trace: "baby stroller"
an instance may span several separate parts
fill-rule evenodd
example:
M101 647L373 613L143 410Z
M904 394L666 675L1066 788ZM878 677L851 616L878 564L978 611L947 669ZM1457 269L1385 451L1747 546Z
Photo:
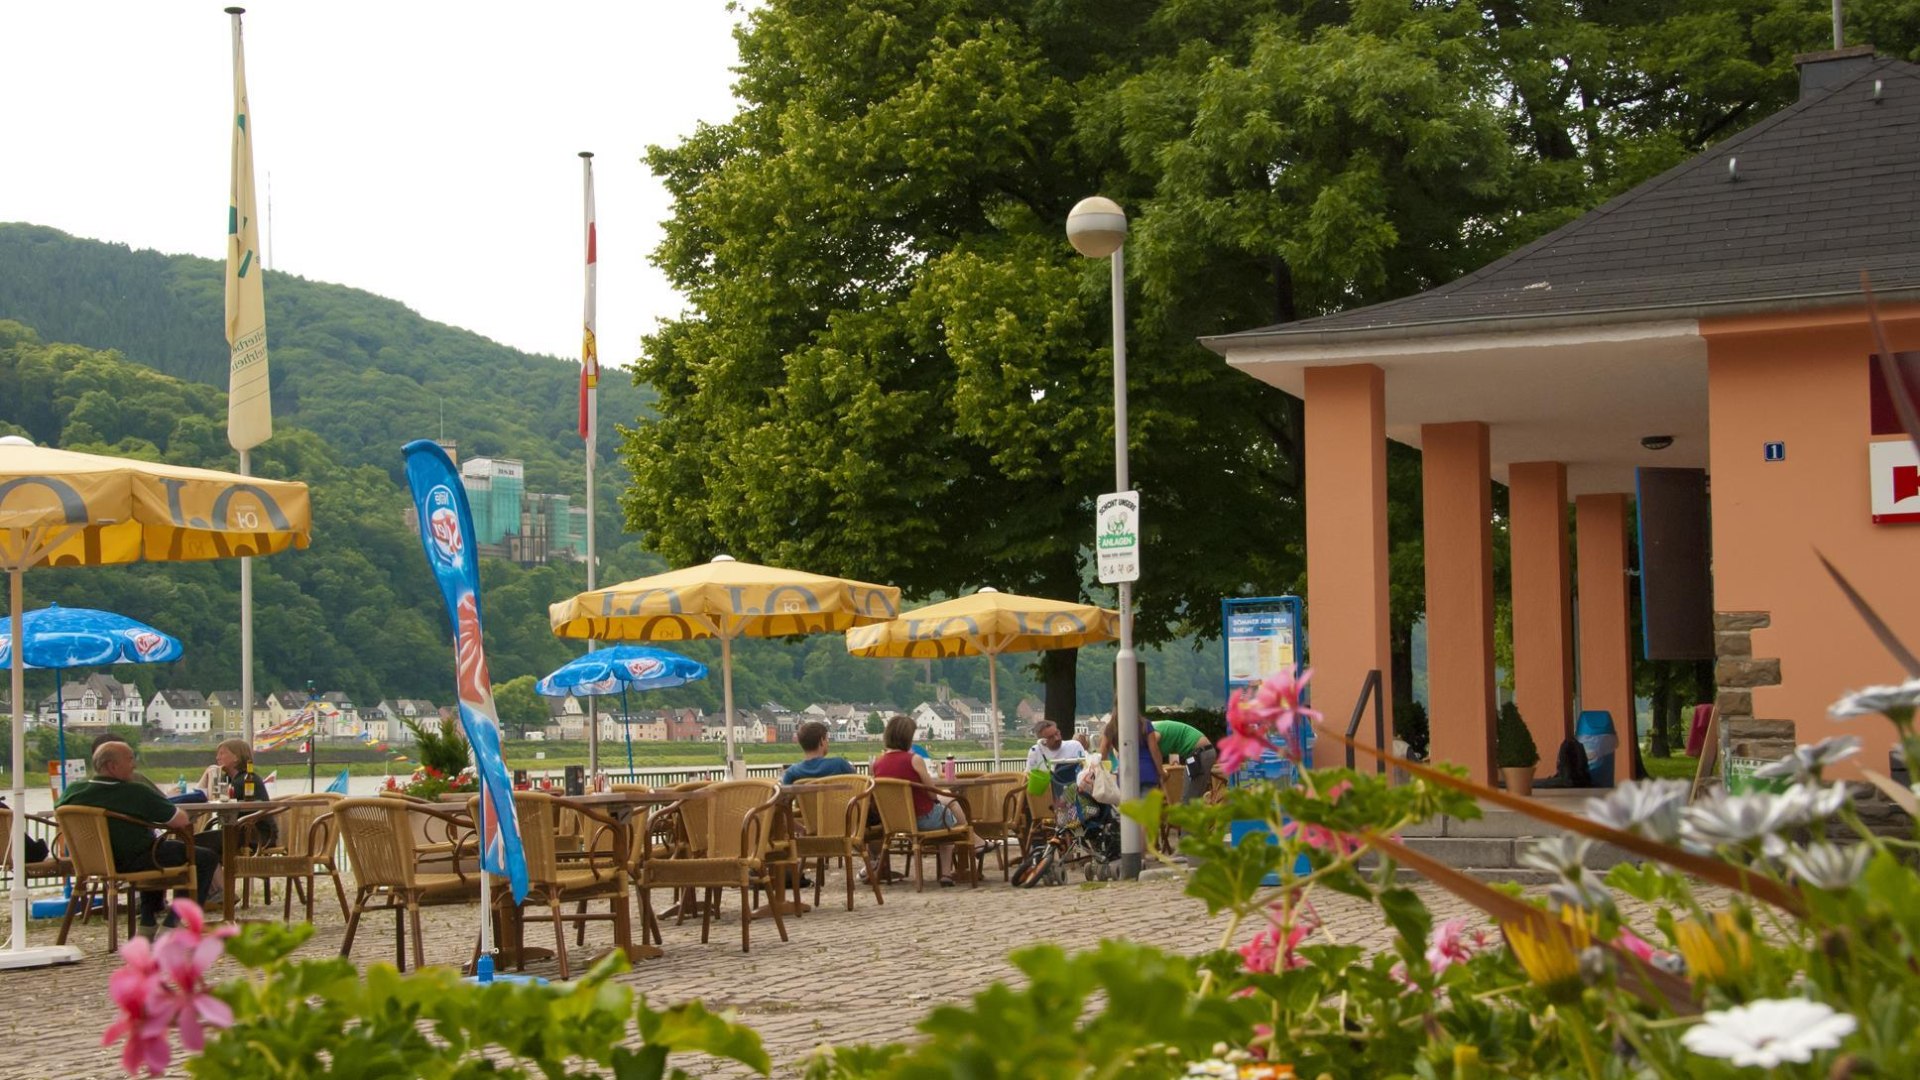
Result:
M1079 768L1077 764L1070 771L1056 767L1056 803L1055 830L1065 841L1066 863L1080 866L1086 880L1109 880L1116 877L1121 853L1119 813L1115 808L1099 802L1080 789L1077 783ZM1058 783L1066 772L1064 784Z

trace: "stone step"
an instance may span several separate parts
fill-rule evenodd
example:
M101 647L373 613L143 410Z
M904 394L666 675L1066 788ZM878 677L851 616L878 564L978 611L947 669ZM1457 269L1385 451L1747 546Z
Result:
M1497 870L1527 870L1521 858L1541 836L1537 833L1529 836L1429 836L1403 835L1401 839L1408 848L1458 869ZM1590 869L1602 872L1621 862L1639 860L1630 853L1611 844L1595 843L1588 850L1584 864Z

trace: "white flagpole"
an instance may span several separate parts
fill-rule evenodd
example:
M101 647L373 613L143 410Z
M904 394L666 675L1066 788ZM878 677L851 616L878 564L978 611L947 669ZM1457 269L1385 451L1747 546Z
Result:
M245 86L241 7L230 7L234 79L228 258L226 274L225 330L230 349L229 440L238 452L240 474L250 476L250 450L272 436L262 282L264 268L259 262L251 143L252 119ZM241 557L241 683L244 737L251 743L255 734L253 710L252 557Z
M596 213L592 169L593 152L579 152L583 165L585 224L585 258L583 336L583 364L585 427L586 539L586 585L589 592L597 587L595 534L595 461L597 454L597 387L598 375L596 314L597 260ZM600 772L597 699L590 696L588 700L589 744L588 788L594 791ZM590 640L586 646L590 652L595 644Z
M241 688L243 725L243 734L250 746L255 737L253 677L252 557L242 557L240 561L240 578ZM239 454L239 473L244 476L250 475L250 450L240 449Z

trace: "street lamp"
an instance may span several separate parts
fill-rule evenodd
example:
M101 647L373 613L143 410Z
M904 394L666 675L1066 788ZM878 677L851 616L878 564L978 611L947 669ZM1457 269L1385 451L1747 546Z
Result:
M1124 244L1128 226L1123 208L1110 199L1094 195L1076 204L1068 215L1066 230L1070 244L1085 258L1111 258L1115 470L1115 492L1129 491L1124 285ZM1135 653L1132 639L1131 580L1118 581L1119 647L1116 657L1116 721L1123 801L1140 798L1139 702ZM1139 822L1122 817L1120 876L1124 879L1137 879L1142 863L1145 839Z

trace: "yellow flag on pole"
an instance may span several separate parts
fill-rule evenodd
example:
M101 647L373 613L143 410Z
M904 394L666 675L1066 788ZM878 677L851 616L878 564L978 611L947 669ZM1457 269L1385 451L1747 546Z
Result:
M230 347L229 443L238 450L248 450L272 437L262 272L260 262L251 137L252 123L245 82L240 8L228 8L232 21L234 80L234 121L231 146L231 175L225 298L225 334Z

